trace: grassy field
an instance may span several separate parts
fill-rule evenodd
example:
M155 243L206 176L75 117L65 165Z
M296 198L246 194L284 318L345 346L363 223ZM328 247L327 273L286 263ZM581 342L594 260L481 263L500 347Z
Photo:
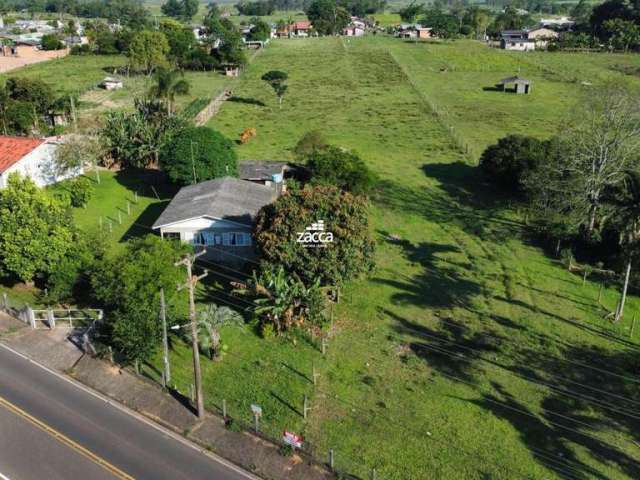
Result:
M152 77L140 75L128 77L122 76L123 84L123 89L109 91L96 87L89 90L80 97L79 116L79 123L85 128L97 125L102 114L109 110L116 109L133 109L133 99L143 97L155 82ZM202 109L207 102L226 88L232 88L238 78L224 76L216 72L197 72L189 71L184 73L184 79L190 83L190 90L188 94L176 96L176 105L178 109L188 108L190 103L196 102L200 105L196 110Z
M24 67L0 76L0 78L18 77L27 78L37 78L50 84L58 94L74 94L79 95L96 86L112 69L125 65L126 59L122 56L117 55L111 56L94 55L82 56L70 55L66 57Z
M636 418L632 408L640 392L629 375L637 359L637 334L630 340L631 318L640 305L635 297L625 320L617 326L601 319L604 311L597 303L598 283L578 279L546 254L527 236L515 213L508 211L476 172L474 152L511 130L551 135L580 96L580 86L561 78L546 78L546 70L581 65L585 57L574 55L526 58L464 42L448 45L414 45L387 39L278 41L251 66L235 92L247 102L227 103L210 125L233 137L245 127L257 127L258 137L238 149L241 158L292 159L291 149L306 130L319 129L334 143L357 150L383 180L374 198L373 227L379 244L377 273L349 286L337 313L337 332L325 361L305 342L280 352L277 340L257 341L252 333L223 333L238 358L210 365L210 390L216 399L223 397L243 403L242 414L249 419L247 404L258 398L265 409L265 421L284 427L302 428L311 446L322 459L334 447L340 465L365 478L374 467L383 478L633 478L638 476ZM535 77L534 95L523 97L481 90L519 67ZM258 79L268 68L289 71L289 88L281 111L271 91ZM441 119L431 112L430 103L447 109L458 135L475 148L468 156L458 147ZM306 423L300 417L300 388L305 388L315 407ZM476 79L465 91L461 86L470 80L440 70L444 63ZM309 381L311 357L321 374L316 390ZM587 67L603 77L613 74L604 61ZM611 310L618 295L607 287L602 302ZM273 368L283 361L301 374L283 368L274 388ZM251 382L237 382L238 369L251 373ZM635 62L629 55L614 61ZM263 365L252 359L267 358ZM491 117L499 112L502 122Z

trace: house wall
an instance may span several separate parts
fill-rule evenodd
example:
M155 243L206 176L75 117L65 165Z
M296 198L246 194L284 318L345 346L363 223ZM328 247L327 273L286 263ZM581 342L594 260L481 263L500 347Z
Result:
M58 144L51 142L45 142L24 157L6 170L0 176L0 188L5 188L7 184L7 180L10 174L16 172L23 176L30 177L38 187L42 187L84 174L83 167L69 171L63 175L55 175L54 171L55 165L55 152Z
M512 41L503 39L501 42L501 47L502 49L518 51L526 51L535 50L536 46L535 42L529 42L525 40L514 40Z
M253 227L220 219L206 218L198 218L177 223L160 228L161 235L166 238L174 234L178 234L181 241L195 245L197 249L201 246L206 249L205 257L212 261L221 262L240 265L246 261L256 259L256 254L252 234ZM249 236L250 245L223 245L223 234L243 233ZM208 246L193 242L198 239L200 233L206 233L213 234L214 244Z

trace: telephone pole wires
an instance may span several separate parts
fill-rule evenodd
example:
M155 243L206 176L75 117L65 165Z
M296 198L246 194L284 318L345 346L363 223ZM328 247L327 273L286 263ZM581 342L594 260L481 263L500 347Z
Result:
M194 288L198 281L207 276L208 273L205 269L205 273L199 276L193 275L192 270L194 262L197 258L205 253L205 249L193 255L190 254L185 256L179 261L175 263L175 266L185 265L187 272L187 280L184 284L179 286L177 290L188 289L189 297L189 314L191 331L194 369L195 391L197 411L197 416L201 421L204 417L204 404L200 363L198 344L197 323L194 295Z

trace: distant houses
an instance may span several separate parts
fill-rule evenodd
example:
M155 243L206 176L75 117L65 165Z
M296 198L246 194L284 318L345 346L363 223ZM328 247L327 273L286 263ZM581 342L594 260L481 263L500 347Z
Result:
M5 188L10 174L15 173L31 178L37 186L41 187L56 183L63 180L83 174L82 167L61 173L55 168L55 153L58 147L63 140L58 137L53 137L44 139L23 137L5 136L0 135L0 189Z
M542 27L532 29L514 30L506 30L501 32L500 47L506 50L525 51L529 51L546 48L550 40L559 38L559 33L554 30Z
M283 25L276 31L275 36L278 38L282 38L309 37L311 33L312 29L312 25L310 21L297 21L292 23Z
M426 39L433 38L434 36L431 28L418 24L403 24L396 27L395 36L399 38L410 39Z

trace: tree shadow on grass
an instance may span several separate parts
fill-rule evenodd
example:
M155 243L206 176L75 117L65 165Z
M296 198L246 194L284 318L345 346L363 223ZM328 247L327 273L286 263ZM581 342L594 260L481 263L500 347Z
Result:
M397 241L389 241L400 247L407 259L422 266L424 272L411 277L394 274L393 278L385 278L377 277L372 279L373 282L390 286L398 291L391 296L394 303L433 307L450 307L454 305L465 305L469 302L471 297L480 293L481 287L475 282L464 278L459 274L463 266L439 258L438 254L454 252L460 252L456 246L423 242L417 245L405 240Z
M232 96L227 101L229 102L240 103L249 105L253 105L257 106L264 107L267 105L266 104L260 100L252 98L240 97L236 96Z
M472 332L464 323L451 320L441 324L439 328L431 328L406 319L387 309L383 309L383 312L395 321L394 330L404 338L409 339L408 346L417 357L424 360L429 366L448 377L457 378L469 383L475 383L475 371L476 361L481 357L487 357L499 351L500 336L485 336L480 332Z
M473 167L459 162L448 164L429 164L422 166L425 173L440 182L439 187L425 188L416 188L388 180L379 182L373 196L377 204L384 208L422 216L429 221L443 225L456 225L466 232L479 238L491 238L498 241L521 236L523 224L505 216L505 202L479 185L480 179Z
M151 229L152 225L169 203L169 201L162 201L147 206L143 211L132 223L120 239L120 243L133 238L141 238L149 234L158 233ZM122 218L127 218L127 213L126 208L117 207ZM115 220L108 217L113 221Z
M640 463L627 452L636 448L640 433L640 413L636 413L640 404L640 381L631 376L640 368L640 353L636 351L613 352L589 345L560 343L553 356L540 340L526 344L509 336L470 330L464 323L452 319L442 320L438 328L427 327L385 310L385 314L395 320L395 331L408 339L412 352L445 378L476 388L481 397L470 401L497 417L509 421L518 432L522 441L539 463L555 472L559 477L576 479L603 478L603 473L576 456L578 451L585 451L595 462L619 469L631 478L640 478ZM509 375L519 388L518 398L503 385L494 381L488 385L479 381L497 371ZM608 434L606 441L601 439L604 432ZM483 316L492 324L493 317ZM505 325L501 318L498 324Z

